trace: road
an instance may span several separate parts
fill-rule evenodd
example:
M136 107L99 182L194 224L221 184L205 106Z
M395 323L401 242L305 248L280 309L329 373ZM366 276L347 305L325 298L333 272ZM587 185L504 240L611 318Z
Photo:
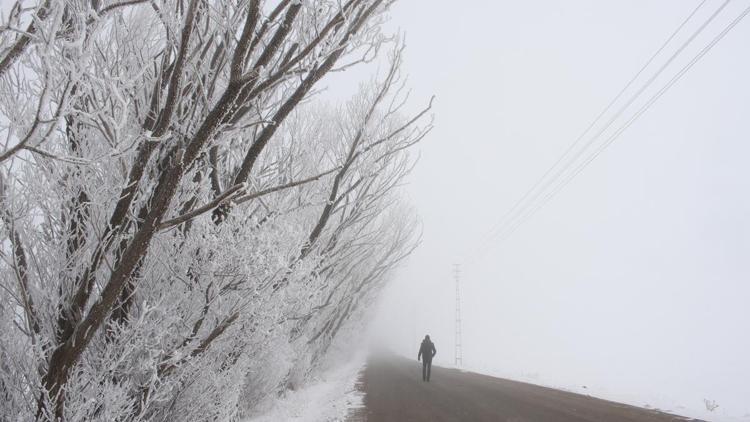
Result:
M365 394L365 407L351 417L351 421L388 422L428 421L433 422L449 421L536 422L660 422L693 420L673 415L594 398L587 396L479 374L433 366L431 383L421 382L421 368L417 362L390 355L370 358L358 386Z

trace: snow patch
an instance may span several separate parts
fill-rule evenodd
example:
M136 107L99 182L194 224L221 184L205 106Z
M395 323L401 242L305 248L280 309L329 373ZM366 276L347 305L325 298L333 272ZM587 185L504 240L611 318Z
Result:
M334 368L315 378L298 390L289 391L279 398L275 402L266 413L245 420L244 422L273 422L284 421L307 422L325 422L344 421L352 410L364 407L363 400L363 393L357 390L356 385L365 362L365 355L361 354L347 363Z

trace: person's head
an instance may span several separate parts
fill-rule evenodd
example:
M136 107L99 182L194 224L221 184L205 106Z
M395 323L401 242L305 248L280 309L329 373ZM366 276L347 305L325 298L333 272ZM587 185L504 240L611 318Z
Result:
M425 338L426 341L430 341L430 336L428 335L426 335Z

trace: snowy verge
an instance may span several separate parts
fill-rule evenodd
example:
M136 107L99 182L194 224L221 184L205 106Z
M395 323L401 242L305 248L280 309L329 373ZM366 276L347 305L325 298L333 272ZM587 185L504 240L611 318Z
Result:
M245 420L244 422L273 422L284 421L307 422L323 422L344 421L351 410L363 407L363 394L357 390L356 384L365 363L366 355L363 353L351 359L347 362L311 380L299 389L294 391L290 391L278 399L266 413Z

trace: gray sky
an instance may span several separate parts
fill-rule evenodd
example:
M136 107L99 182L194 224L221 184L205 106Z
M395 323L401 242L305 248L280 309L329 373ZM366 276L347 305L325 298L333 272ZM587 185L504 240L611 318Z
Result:
M463 262L464 363L467 368L570 388L641 405L647 404L720 420L750 420L750 338L750 223L749 172L750 96L749 17L737 27L558 195L507 239L482 248L481 259L466 260L495 224L565 150L699 2L691 0L631 1L466 1L404 0L395 5L390 25L407 32L407 66L415 109L436 93L436 129L421 146L421 160L405 190L424 223L423 244L399 273L384 297L377 325L378 338L403 353L416 355L419 338L430 332L438 347L438 362L453 361L453 290L451 263ZM702 47L750 2L734 0L695 43ZM722 1L709 0L679 38L682 42ZM701 411L703 398L714 399L721 406L712 415ZM693 57L697 49L686 49L685 58Z

